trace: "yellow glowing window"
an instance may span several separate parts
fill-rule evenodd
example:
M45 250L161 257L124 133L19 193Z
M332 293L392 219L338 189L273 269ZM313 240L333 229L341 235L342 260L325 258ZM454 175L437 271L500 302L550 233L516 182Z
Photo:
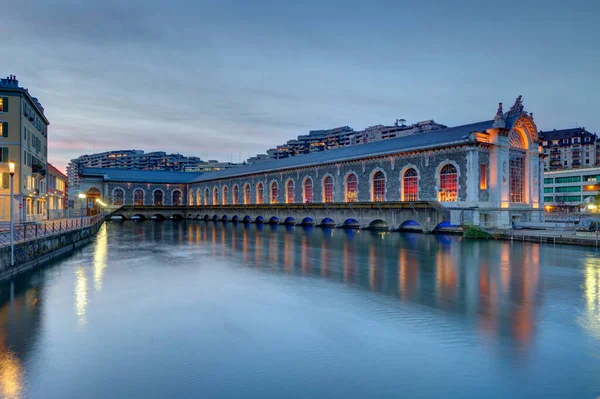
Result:
M484 164L480 164L479 177L479 185L481 190L486 190L487 188L487 174L486 165Z
M0 112L4 112L4 98L0 98Z

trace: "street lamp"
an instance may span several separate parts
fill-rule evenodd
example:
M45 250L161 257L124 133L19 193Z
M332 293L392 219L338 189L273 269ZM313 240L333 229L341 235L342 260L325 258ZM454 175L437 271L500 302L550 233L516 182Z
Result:
M9 162L10 186L10 235L11 239L10 243L11 255L11 267L14 266L14 216L13 212L14 192L14 184L15 162Z

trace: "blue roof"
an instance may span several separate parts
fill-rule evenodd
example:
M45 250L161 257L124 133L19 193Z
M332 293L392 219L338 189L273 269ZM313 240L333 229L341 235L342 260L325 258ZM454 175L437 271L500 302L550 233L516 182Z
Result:
M203 174L200 172L179 172L148 170L134 170L115 168L85 168L80 171L80 175L85 176L103 176L105 181L126 182L161 183L187 183L197 178Z
M295 156L276 160L271 160L223 170L205 173L193 180L193 182L200 182L246 175L250 174L271 172L284 169L303 167L352 160L372 156L389 155L408 151L440 147L451 144L465 143L469 141L469 134L475 132L482 132L493 127L493 120L481 122L406 136L397 138L384 140L309 154Z

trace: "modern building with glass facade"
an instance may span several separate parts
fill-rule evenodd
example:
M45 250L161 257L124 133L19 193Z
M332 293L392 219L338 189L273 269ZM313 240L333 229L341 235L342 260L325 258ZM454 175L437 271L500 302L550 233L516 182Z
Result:
M584 206L588 199L600 194L600 167L553 171L544 172L543 189L544 202L548 211L558 210L573 211L584 210Z

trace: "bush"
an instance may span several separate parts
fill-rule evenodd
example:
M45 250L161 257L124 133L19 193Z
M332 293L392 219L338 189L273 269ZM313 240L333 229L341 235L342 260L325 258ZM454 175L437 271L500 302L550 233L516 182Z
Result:
M471 239L491 239L492 235L480 228L475 226L463 226L463 237Z

